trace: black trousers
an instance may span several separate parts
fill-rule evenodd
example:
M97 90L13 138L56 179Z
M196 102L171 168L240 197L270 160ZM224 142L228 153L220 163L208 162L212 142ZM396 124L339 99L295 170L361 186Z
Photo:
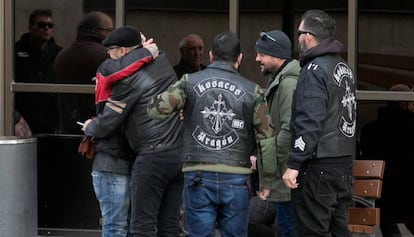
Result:
M350 235L347 227L348 223L348 209L352 201L352 159L346 159L338 158L339 163L335 163L335 158L322 158L313 160L304 163L299 171L298 180L299 185L297 189L292 189L292 203L295 227L297 233L297 237L349 237Z
M181 156L182 152L180 148L176 150L168 151L162 153L141 155L136 157L131 176L131 221L130 230L133 237L154 237L158 236L169 237L178 237L180 232L179 217L182 202L183 182L183 178Z

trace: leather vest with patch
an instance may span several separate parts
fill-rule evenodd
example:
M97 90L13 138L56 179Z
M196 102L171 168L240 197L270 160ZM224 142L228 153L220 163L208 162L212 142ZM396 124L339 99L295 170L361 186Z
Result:
M196 73L189 74L187 86L187 100L185 112L185 120L188 120L184 129L184 156L185 154L184 162L191 162L214 163L243 167L250 167L250 163L249 156L254 148L255 136L253 131L252 122L254 103L254 96L256 84L242 77L233 66L222 62L213 62L208 68Z
M356 105L355 92L357 83L354 75L350 67L337 55L327 55L317 58L312 62L323 68L327 75L329 75L326 79L326 87L330 96L329 97L327 108L327 118L323 123L322 127L316 147L316 157L323 157L352 156L354 153L356 142Z

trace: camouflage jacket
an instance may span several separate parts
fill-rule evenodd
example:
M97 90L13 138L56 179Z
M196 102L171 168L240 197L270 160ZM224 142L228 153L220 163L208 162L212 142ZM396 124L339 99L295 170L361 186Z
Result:
M188 110L199 109L201 108L192 108L193 102L189 101L197 98L189 97L189 91L194 90L189 80L198 80L205 81L209 79L223 79L233 82L239 86L252 83L240 75L232 65L222 62L215 61L202 71L191 74L186 74L166 91L153 98L150 103L148 109L149 116L156 119L163 119L175 111L183 109L186 116L183 127L186 135L186 129L194 129L190 124L190 120L196 118L188 116ZM263 188L269 188L275 177L276 166L275 143L275 133L268 112L267 104L264 97L262 89L256 83L253 90L253 106L251 116L247 121L251 121L248 127L252 128L251 134L254 136L261 155L260 163L262 164L260 172L262 177L261 182ZM184 172L189 171L199 170L228 173L250 173L250 168L228 166L223 169L223 163L211 164L213 163L193 163L184 161ZM220 120L228 125L234 129L234 121L228 121ZM248 144L249 138L243 138L246 148L252 145ZM201 152L205 156L209 155L208 153L217 151L217 149L210 149L210 152ZM244 156L248 160L251 150L246 150ZM184 136L184 140L193 138L188 136ZM196 156L200 156L200 151L192 155ZM212 119L205 115L204 119ZM184 150L189 149L185 145ZM185 140L184 144L189 144ZM239 89L244 91L244 88ZM199 78L199 76L206 79Z

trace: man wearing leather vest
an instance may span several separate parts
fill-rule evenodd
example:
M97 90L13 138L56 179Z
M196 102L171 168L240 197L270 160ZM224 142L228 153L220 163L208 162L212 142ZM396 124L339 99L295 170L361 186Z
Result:
M262 89L256 84L241 76L237 70L242 58L239 39L233 32L222 32L215 37L212 45L212 49L209 53L211 64L202 71L185 75L165 92L154 98L149 105L149 113L152 118L163 119L173 112L184 108L184 155L184 189L185 229L189 236L214 236L215 224L218 224L222 236L247 236L249 193L248 183L251 171L251 165L249 157L256 144L260 155L261 189L259 196L264 200L269 194L271 185L275 178L276 165L275 144L275 133L268 112Z
M325 12L318 10L309 10L302 17L298 29L298 40L301 53L300 62L302 69L297 84L292 112L293 138L293 144L288 163L288 168L283 177L286 185L292 189L291 196L296 235L297 237L324 236L338 236L345 237L350 236L348 229L348 208L352 198L352 166L356 150L356 105L355 92L357 83L353 72L339 54L342 49L342 44L333 38L335 30L335 20Z

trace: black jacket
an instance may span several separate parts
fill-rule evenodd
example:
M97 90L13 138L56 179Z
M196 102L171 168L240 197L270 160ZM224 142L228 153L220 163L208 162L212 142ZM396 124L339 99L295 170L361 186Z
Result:
M147 113L147 107L148 103L151 98L167 89L169 85L176 81L177 77L166 56L162 51L159 56L151 62L125 79L114 84L112 89L111 96L106 104L102 114L97 115L96 119L91 122L87 127L85 133L100 138L111 136L120 126L124 125L126 137L130 145L136 154L159 152L182 147L181 122L177 112L165 120L161 121L150 118ZM111 72L111 60L106 60L100 67L109 69L103 73ZM128 66L132 62L125 57L121 59L123 65Z
M15 82L34 83L55 83L55 76L52 69L52 66L57 55L63 48L55 43L54 37L50 39L44 48L39 48L32 45L30 33L24 33L15 45ZM33 93L16 93L15 100L15 109L19 111L26 120L34 133L55 133L58 119L58 112L56 103L56 95L49 93Z
M130 173L133 156L132 150L129 145L125 137L124 125L122 125L112 136L105 138L96 138L96 150L97 152L95 156L92 169L98 171L109 172L121 174L128 174ZM111 85L117 81L125 79L122 68L126 66L121 64L125 61L131 62L130 67L134 65L139 65L134 69L139 69L141 65L144 65L143 61L148 62L151 60L151 53L145 49L139 48L132 51L125 56L124 56L123 60L108 60L107 67L98 67L95 91L96 97L96 113L99 114L103 113L104 108L110 94L106 94L110 89Z
M329 158L355 156L356 136L356 104L355 93L357 82L355 77L352 71L339 54L342 46L338 41L331 38L323 41L316 46L306 51L300 60L302 68L300 76L297 84L292 112L293 137L294 141L293 147L288 164L289 168L299 169L300 166L304 161L315 158Z
M180 79L183 75L189 73L193 73L197 71L195 71L184 63L185 62L181 59L178 64L173 67L173 68L177 75L178 79ZM206 66L202 64L200 66L200 70L202 70L206 68Z

